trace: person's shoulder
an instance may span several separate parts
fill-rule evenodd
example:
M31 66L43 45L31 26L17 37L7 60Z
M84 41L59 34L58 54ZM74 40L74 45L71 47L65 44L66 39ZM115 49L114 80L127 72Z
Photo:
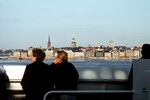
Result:
M33 66L35 64L37 66L47 67L51 66L44 62L35 62L34 64L33 62Z
M73 65L71 62L68 62L68 64Z
M47 67L50 67L50 65L48 65L48 64L43 62L43 65Z
M0 74L2 74L6 73L6 71L3 66L4 65L0 65Z
M67 65L70 66L75 67L73 63L69 62L67 62Z
M31 64L27 64L26 67L28 69L32 68L37 65L34 64L36 63L29 63Z
M34 65L35 64L31 63L26 65L27 67L30 66Z

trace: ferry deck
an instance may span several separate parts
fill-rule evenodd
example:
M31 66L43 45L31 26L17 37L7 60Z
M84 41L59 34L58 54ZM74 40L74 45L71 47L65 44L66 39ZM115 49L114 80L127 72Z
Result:
M50 91L44 95L43 100L49 100L57 95L73 95L75 96L77 100L112 100L110 99L119 100L150 100L150 85L149 87L150 81L149 82L150 72L150 60L145 60L141 59L139 60L133 60L133 81L132 86L133 84L133 90L129 89L128 82L128 76L130 72L130 68L121 68L123 67L117 68L107 68L103 67L101 68L93 67L95 68L85 67L81 67L77 68L80 77L78 83L78 89L73 91ZM7 70L8 76L10 76L10 84L7 89L8 89L9 95L9 100L24 100L25 96L25 95L22 90L20 83L22 76L19 76L15 79L12 73L17 70L19 73L23 74L23 73L25 66L19 65L11 65L14 66L18 66L18 69L9 69L7 68L11 66L5 65L5 69ZM11 74L12 76L9 75Z

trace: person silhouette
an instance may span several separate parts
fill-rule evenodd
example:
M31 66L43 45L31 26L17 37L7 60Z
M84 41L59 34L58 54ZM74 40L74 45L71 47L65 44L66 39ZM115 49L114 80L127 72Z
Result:
M141 52L142 56L141 59L150 59L150 44L143 44Z
M56 90L76 90L77 88L77 84L79 76L78 72L75 67L71 62L68 62L68 56L67 52L63 51L59 51L58 50L57 55L54 61L50 64L51 70L52 81L53 85L53 89ZM75 98L74 96L62 95L58 97L57 96L55 100L74 100Z
M50 66L47 64L43 62L45 58L45 53L42 49L38 48L34 48L32 51L32 55L31 57L32 63L27 65L22 79L21 82L22 87L24 92L25 92L26 96L26 100L43 100L43 97L46 92L51 90L50 79L50 74L49 76L50 70Z
M0 66L0 100L8 100L8 94L7 89L7 85L9 82L9 78L4 67L1 65Z
M150 44L143 44L142 46L142 50L141 51L142 57L139 59L150 59ZM133 87L133 84L132 86L133 82L133 65L132 63L131 68L128 79L129 90L130 88L132 91Z

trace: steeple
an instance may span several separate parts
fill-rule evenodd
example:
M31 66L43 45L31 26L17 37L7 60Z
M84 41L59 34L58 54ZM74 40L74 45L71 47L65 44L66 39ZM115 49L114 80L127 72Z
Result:
M51 48L50 36L49 35L48 40L47 49L50 50Z
M110 48L113 48L114 46L113 42L114 41L110 40L109 45Z
M72 48L76 47L76 45L75 36L73 32L72 42L71 43L71 47L74 47Z

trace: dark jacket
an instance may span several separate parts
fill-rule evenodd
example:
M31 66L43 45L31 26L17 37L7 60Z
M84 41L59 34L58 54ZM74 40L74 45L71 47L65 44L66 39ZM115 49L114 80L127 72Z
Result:
M9 85L9 78L6 72L6 71L2 65L0 65L0 100L8 100L8 96L7 85Z
M22 87L25 93L26 93L26 97L32 98L33 95L33 97L35 96L39 96L36 98L42 98L40 99L42 100L43 96L47 91L51 90L51 84L49 72L50 72L50 66L42 62L34 61L36 62L34 62L31 64L27 65L22 79L21 82ZM41 100L39 99L37 99L39 100Z
M51 65L51 72L52 70L51 74L53 82L54 88L57 90L76 90L77 88L77 83L79 76L79 75L74 65L73 64L66 61L62 62L61 64L57 65L53 63Z

